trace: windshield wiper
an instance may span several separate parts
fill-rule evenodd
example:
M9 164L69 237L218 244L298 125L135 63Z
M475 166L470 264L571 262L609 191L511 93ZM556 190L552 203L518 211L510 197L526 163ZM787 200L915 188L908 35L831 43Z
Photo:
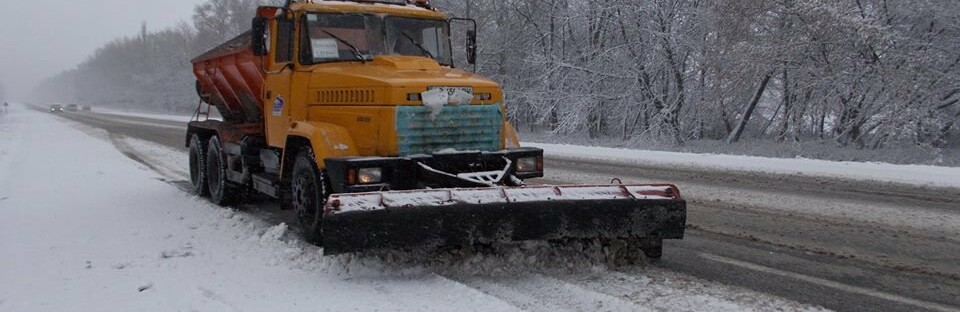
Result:
M403 31L399 31L398 29L398 32L408 39L411 42L428 56L432 59L436 59L435 58L432 53L419 43L411 36L405 32Z
M318 29L322 32L339 41L343 43L352 49L351 51L354 53L358 60L364 61L365 63L366 59L363 56L363 55L358 48L349 42L339 37L328 31L323 29Z

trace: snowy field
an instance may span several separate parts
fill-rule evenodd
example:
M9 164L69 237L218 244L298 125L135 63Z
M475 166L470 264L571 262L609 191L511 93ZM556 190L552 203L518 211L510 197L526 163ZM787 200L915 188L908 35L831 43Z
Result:
M534 247L520 248L504 256L429 259L394 255L321 257L321 249L302 242L285 223L272 223L257 214L220 208L187 193L168 181L185 180L182 170L154 170L123 155L106 133L16 105L0 121L0 273L0 311L517 311L594 310L617 311L715 311L820 310L776 297L714 283L662 269L640 266L613 270L596 263L576 263L576 254L542 256ZM122 140L121 148L137 148L157 157L151 161L179 163L171 157L178 151L136 140Z

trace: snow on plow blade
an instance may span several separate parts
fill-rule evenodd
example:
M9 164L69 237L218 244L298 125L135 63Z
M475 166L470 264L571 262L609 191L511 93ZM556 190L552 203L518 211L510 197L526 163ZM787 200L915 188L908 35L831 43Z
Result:
M610 238L677 239L683 238L686 216L686 205L675 185L609 185L605 186L562 186L494 187L471 189L439 189L346 194L332 194L327 202L322 226L324 254L328 255L378 249L390 249L420 246L460 246L530 240Z

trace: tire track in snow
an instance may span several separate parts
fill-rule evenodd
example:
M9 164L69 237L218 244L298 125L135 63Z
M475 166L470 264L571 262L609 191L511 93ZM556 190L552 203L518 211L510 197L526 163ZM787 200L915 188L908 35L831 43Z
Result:
M732 311L828 311L822 308L810 306L785 299L731 286L713 283L667 270L654 268L645 268L640 271L622 271L606 270L588 273L540 273L532 272L501 276L464 276L454 277L458 281L530 311Z
M232 311L237 312L243 312L243 310L239 308L234 304L230 303L227 299L213 291L202 287L199 287L198 289L203 297L222 305L228 308Z
M520 273L508 276L474 276L452 277L457 281L529 311L654 311L654 310L616 296L609 295L581 285L570 283L554 277L536 273Z
M711 284L702 280L663 269L649 268L641 271L608 271L576 276L561 276L562 280L637 304L656 311L701 311L708 306L713 311L768 311L773 310L822 311L822 309L807 306L780 298L758 296L751 291L724 285Z
M189 173L183 170L186 166L172 158L177 157L186 159L187 155L185 151L179 151L168 146L132 137L92 125L85 122L83 118L93 118L90 114L78 115L60 115L70 126L95 138L107 140L123 155L139 163L164 177L166 181L175 184L184 182L189 183Z
M110 132L109 137L113 145L122 153L128 157L140 163L168 179L170 181L184 181L189 179L189 173L185 172L178 164L171 162L169 159L161 160L157 158L169 158L160 151L161 147L157 146L152 148L146 148L151 144L144 144L139 140L116 134Z
M786 235L769 228L764 228L765 224L758 222L744 222L736 225L733 221L720 226L713 222L700 223L688 221L688 229L694 229L713 234L727 236L842 259L852 259L893 270L906 271L959 280L960 274L954 263L960 259L960 245L956 237L938 237L916 232L870 224L864 224L849 222L845 223L799 214L776 214L761 210L755 210L726 207L705 203L696 205L696 210L689 211L690 215L702 214L707 211L716 216L722 216L731 220L748 220L756 217L744 217L751 214L783 222L787 220L794 225L793 231ZM958 255L947 259L941 255ZM838 241L836 237L845 237Z
M412 285L401 292L392 291L383 285L384 278L379 278L373 281L373 290L382 295L391 298L391 302L395 303L394 311L436 311L440 310L453 311L462 311L476 309L480 306L485 306L487 311L524 311L523 309L511 303L451 279L432 273L428 274L388 279L393 283L408 283ZM436 306L436 302L452 302L455 297L457 304L440 307ZM434 297L447 300L427 301L422 300L429 297Z
M858 293L864 295L933 311L948 312L960 312L960 309L942 304L924 301L883 292L868 288L849 285L829 280L786 271L775 269L768 267L721 256L703 253L699 256L714 261L742 267L752 270L794 279L802 280L814 284L842 291Z

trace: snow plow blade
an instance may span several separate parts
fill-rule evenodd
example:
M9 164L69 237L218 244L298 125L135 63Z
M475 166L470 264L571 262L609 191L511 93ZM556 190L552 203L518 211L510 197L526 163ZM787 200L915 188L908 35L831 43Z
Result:
M323 224L323 253L327 255L382 249L397 249L422 246L463 246L531 240L590 239L595 238L663 240L683 238L686 218L686 204L674 185L609 185L605 186L563 186L495 187L471 189L439 189L346 194L332 194L326 203Z

